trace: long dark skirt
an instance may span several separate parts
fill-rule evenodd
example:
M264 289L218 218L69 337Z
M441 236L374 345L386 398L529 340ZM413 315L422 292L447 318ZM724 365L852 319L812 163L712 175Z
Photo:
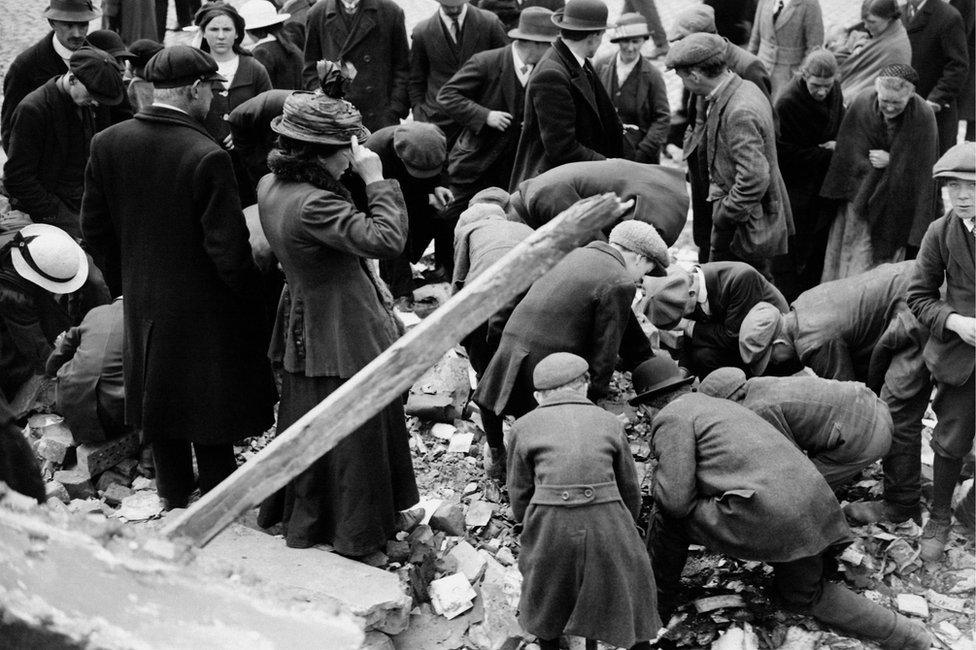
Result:
M398 511L416 504L419 498L412 465L402 403L398 398L261 505L258 524L265 528L282 521L288 547L303 548L322 543L331 544L338 553L349 556L362 556L382 548L394 532L394 520ZM282 431L341 386L344 380L336 377L307 377L303 374L284 372L278 418L278 431Z

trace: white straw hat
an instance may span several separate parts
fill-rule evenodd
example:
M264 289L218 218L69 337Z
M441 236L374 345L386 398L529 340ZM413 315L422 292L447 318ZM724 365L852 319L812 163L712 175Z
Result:
M29 224L16 233L12 242L11 257L15 271L23 278L50 292L57 294L66 294L78 290L88 278L88 258L82 249L69 234L59 228L46 224Z
M290 18L290 14L286 13L279 14L272 3L267 0L249 0L241 5L238 12L245 22L245 30L257 29L276 24L282 23Z

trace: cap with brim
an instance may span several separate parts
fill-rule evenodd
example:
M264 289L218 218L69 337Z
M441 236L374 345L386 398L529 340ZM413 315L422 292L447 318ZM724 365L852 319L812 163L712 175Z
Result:
M670 264L670 256L666 245L655 227L650 224L632 219L628 219L614 226L608 237L609 243L618 245L630 251L640 254L653 261L654 265L648 275L659 277L667 276L667 269Z
M552 22L553 12L547 8L534 6L524 9L519 16L518 26L507 33L510 39L517 40L552 43L558 35L558 29Z
M649 293L649 298L645 314L654 326L660 329L669 330L675 328L685 315L685 307L687 303L692 283L691 275L682 267L670 268L666 277L659 281L653 281L653 294ZM652 283L648 281L645 286Z
M93 47L106 51L116 59L118 60L135 59L136 55L126 47L120 36L116 32L109 30L98 30L87 34L86 39L87 43Z
M607 6L599 0L572 0L565 8L555 12L550 19L560 29L575 31L601 31L613 27L607 23L608 13Z
M708 396L724 399L728 399L744 386L747 380L745 373L740 368L730 367L722 367L711 372L702 380L698 388L698 392Z
M537 390L551 390L565 385L575 380L585 374L589 368L587 361L578 355L566 352L557 352L547 356L540 361L533 370L533 384Z
M779 310L771 303L759 302L749 311L741 323L738 337L740 355L753 374L760 375L764 372L771 358L774 340L779 336L782 330L782 316Z
M21 277L54 294L67 294L78 290L87 281L89 268L87 256L79 245L64 231L54 226L46 224L29 224L14 235L11 258L14 269Z
M976 142L967 141L953 146L942 155L933 167L933 178L952 178L970 181L976 181Z
M133 55L132 66L139 68L144 68L148 62L150 58L162 50L164 46L158 42L148 39L139 39L131 44L129 48Z
M632 378L636 396L627 401L632 405L637 405L666 391L690 384L694 381L695 377L682 368L668 356L662 354L651 358L638 366L632 373Z
M191 85L197 81L226 83L226 79L217 73L218 68L216 63L210 55L196 48L185 45L176 45L165 48L150 58L145 67L144 78L153 84L155 88L173 88Z
M371 132L362 124L360 112L348 101L308 92L295 92L286 98L283 108L283 114L275 118L271 123L271 128L275 133L299 141L325 145L346 146L350 145L353 136L357 137L359 144L365 143Z
M425 122L409 121L395 127L392 140L395 152L411 176L421 179L433 178L442 172L444 162L447 156L447 141L444 133L437 125Z
M44 10L43 15L46 19L68 22L89 22L101 16L101 12L95 9L91 0L51 0L49 7Z
M640 14L634 13L624 13L618 20L614 29L611 33L610 41L614 43L635 38L650 38L650 32L647 22Z
M90 96L100 104L108 106L112 106L120 104L124 98L125 88L122 78L122 67L108 52L85 45L72 53L68 63L69 70L84 86Z
M667 69L682 68L687 68L709 62L725 62L727 50L726 40L716 34L700 32L689 35L671 45L665 59L665 65Z
M701 4L687 8L678 14L669 34L669 41L675 41L680 40L693 33L705 32L712 33L716 32L714 9L708 5Z
M284 13L278 13L273 4L267 0L249 0L239 7L238 13L244 20L245 30L250 30L263 28L282 23L290 18L292 14Z

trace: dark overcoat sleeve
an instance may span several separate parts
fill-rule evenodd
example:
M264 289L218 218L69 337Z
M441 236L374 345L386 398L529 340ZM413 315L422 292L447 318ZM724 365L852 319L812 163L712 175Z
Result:
M478 53L471 57L458 71L452 78L441 87L436 100L453 121L466 127L478 134L483 128L490 110L476 102L473 98L482 96L484 88L491 72L484 69L485 58Z
M956 217L950 216L930 224L925 234L915 262L914 271L907 292L907 302L914 316L939 339L945 339L947 333L945 326L947 317L956 311L946 302L941 299L940 289L944 281L947 262L943 257L940 242L947 220Z
M413 31L410 51L409 66L408 96L411 105L415 111L424 104L430 67L426 45L424 41L423 27L426 25L426 21L419 24ZM414 114L414 119L424 120L427 116Z
M389 112L396 118L393 123L397 122L399 118L405 118L410 110L411 104L408 92L408 87L410 80L410 51L407 36L403 9L397 6L391 29L390 57L392 62Z
M723 296L716 296L717 299L727 301L725 308L725 316L721 322L696 322L693 328L691 340L693 346L738 350L738 335L742 322L752 307L764 299L764 280L758 272L747 272L734 276Z
M59 217L71 212L56 195L48 191L41 182L39 176L46 148L44 142L47 137L53 137L52 126L43 116L39 108L32 103L22 103L14 111L9 138L8 158L4 166L4 184L11 197L16 198L22 208L36 222L46 222L57 221Z
M603 288L596 297L596 303L593 308L594 318L591 341L587 347L590 352L588 359L591 379L588 397L594 401L607 395L621 343L628 321L628 316L632 314L631 305L636 289L632 284L618 283Z
M46 361L45 374L49 377L54 377L62 366L72 359L77 349L81 342L81 326L76 326L67 330L56 345L53 351Z
M490 23L488 38L488 45L485 49L493 49L505 46L510 42L506 34L506 31L500 19L494 13L489 14L491 25Z
M396 180L387 179L369 184L365 188L369 214L359 212L351 202L331 193L318 193L311 195L302 208L301 222L306 233L317 241L337 250L363 257L379 259L390 259L400 255L406 242L408 226L407 213L399 184Z
M85 188L82 200L80 222L83 239L99 267L103 269L111 295L116 297L122 293L121 274L121 247L116 229L111 217L103 190L98 153L100 140L103 136L99 133L93 140L91 154L85 172Z
M948 6L945 14L952 14L938 36L941 42L941 48L946 58L942 73L938 81L926 99L941 106L947 104L956 99L963 93L970 65L976 63L969 60L968 44L964 25L960 14Z

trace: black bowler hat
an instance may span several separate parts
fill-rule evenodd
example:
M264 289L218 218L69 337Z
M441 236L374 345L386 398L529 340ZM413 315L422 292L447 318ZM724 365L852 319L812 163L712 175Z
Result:
M208 54L196 48L185 45L175 45L163 49L152 57L145 66L144 78L153 84L155 88L171 88L192 85L196 80L226 82L224 78L217 73L218 67L213 58Z
M679 366L676 362L666 355L658 355L640 364L632 373L632 380L636 396L628 401L631 405L637 405L668 390L692 383L695 377Z
M124 85L122 79L122 71L117 61L108 52L88 46L84 46L73 52L69 60L69 71L83 84L90 95L100 104L111 106L118 105L122 101L124 93Z
M606 30L612 26L607 24L608 14L608 7L601 0L572 0L562 10L556 11L552 17L552 22L561 29L576 31L595 31Z

